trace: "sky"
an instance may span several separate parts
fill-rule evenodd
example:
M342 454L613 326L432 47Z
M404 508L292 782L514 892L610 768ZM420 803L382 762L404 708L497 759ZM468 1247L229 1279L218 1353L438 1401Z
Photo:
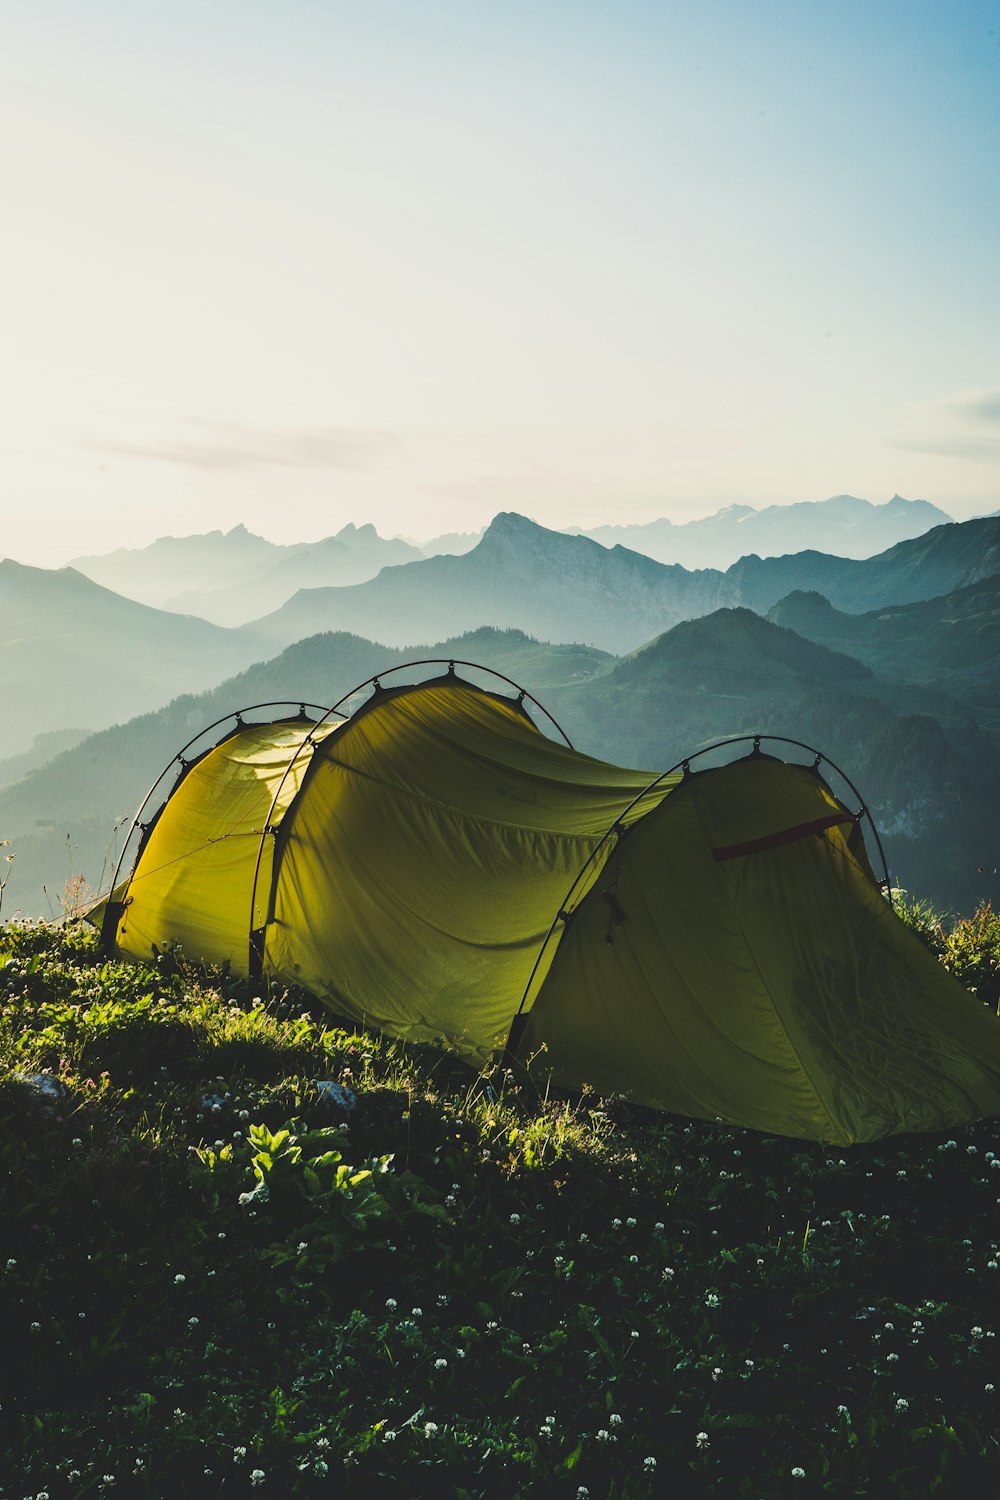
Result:
M49 568L78 555L241 524L279 543L317 539L352 521L418 539L481 527L499 510L517 510L553 528L696 517L733 503L762 506L850 493L881 503L896 493L933 501L959 520L1000 507L1000 0L451 0L38 0L5 8L0 66L2 504L0 554Z

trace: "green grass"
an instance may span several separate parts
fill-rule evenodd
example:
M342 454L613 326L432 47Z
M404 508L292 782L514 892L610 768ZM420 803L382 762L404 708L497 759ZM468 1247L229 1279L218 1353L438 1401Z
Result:
M548 1098L501 1070L475 1077L445 1051L343 1030L295 996L253 997L243 986L166 959L154 967L103 961L83 929L14 924L0 934L0 1488L9 1496L193 1496L602 1497L767 1497L995 1494L1000 1490L1000 1370L994 1317L1000 1295L1000 1130L995 1119L945 1137L903 1137L863 1148L835 1149L652 1114L613 1100ZM917 906L908 918L953 970L995 1010L1000 959L1000 919L988 908L950 927ZM349 1086L359 1102L346 1120L316 1086L323 1080Z

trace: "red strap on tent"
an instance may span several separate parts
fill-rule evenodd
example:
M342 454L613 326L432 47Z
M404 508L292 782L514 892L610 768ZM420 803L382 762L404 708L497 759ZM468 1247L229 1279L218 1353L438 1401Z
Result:
M863 814L853 814L846 812L836 813L768 835L758 839L735 845L712 849L713 858L718 862L770 849L799 840L810 835L821 833L834 826L847 823L857 824Z

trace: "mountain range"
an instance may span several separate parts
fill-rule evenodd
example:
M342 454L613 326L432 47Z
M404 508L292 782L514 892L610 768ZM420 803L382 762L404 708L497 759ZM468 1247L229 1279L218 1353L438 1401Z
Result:
M853 558L866 558L952 519L946 512L924 500L908 500L898 495L880 506L851 495L839 495L820 501L768 506L758 509L748 505L731 505L710 516L678 524L664 518L641 524L605 525L590 529L571 528L571 534L584 534L608 547L622 545L666 563L680 563L689 568L726 568L741 557L753 553L766 557L794 551L816 550Z
M515 513L500 513L475 548L461 556L441 556L386 569L362 585L301 591L275 612L242 628L261 651L276 650L314 630L346 631L400 646L416 640L455 635L484 624L520 629L545 640L580 640L616 654L631 650L676 624L723 607L745 606L763 614L791 591L819 591L839 609L862 610L933 597L1000 570L1000 518L943 525L870 559L854 560L812 551L777 557L744 557L724 571L663 564L618 545L608 550L586 537L553 532Z
M364 584L300 592L272 615L232 630L128 601L69 568L52 572L0 563L0 683L7 711L0 735L0 792L0 836L11 839L17 855L6 906L44 915L67 879L81 872L95 885L108 876L113 827L130 815L166 760L206 724L247 704L278 698L328 705L360 681L414 657L439 656L489 664L539 695L582 751L657 771L720 737L767 732L815 744L847 769L882 822L894 875L919 893L959 907L985 893L1000 833L1000 679L1000 518L942 525L867 560L808 552L776 558L745 557L724 571L665 565L623 548L550 531L509 512L498 517L471 551L390 566ZM28 732L42 736L28 752Z
M244 526L185 537L163 537L146 547L73 558L70 565L100 584L132 599L176 612L195 614L221 626L241 625L279 608L301 588L339 587L365 582L385 567L440 555L463 555L478 546L484 532L443 534L418 544L398 538L381 538L372 525L348 525L320 541L279 546L251 533ZM607 548L621 546L664 563L721 570L751 552L764 557L812 549L849 557L868 557L951 519L946 513L924 501L896 497L881 506L844 494L822 501L758 508L734 504L709 517L681 524L662 519L643 524L598 527L588 532L571 527L567 534L587 536Z

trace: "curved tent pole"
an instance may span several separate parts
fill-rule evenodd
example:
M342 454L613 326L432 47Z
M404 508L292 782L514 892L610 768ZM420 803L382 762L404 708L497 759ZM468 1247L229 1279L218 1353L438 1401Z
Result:
M338 708L357 693L371 685L376 693L381 687L381 679L395 673L423 666L448 666L448 676L455 676L455 666L468 667L500 679L517 691L521 706L526 701L532 703L550 722L569 748L573 748L572 743L559 723L540 701L514 680L495 669L474 662L453 658L430 658L401 663L371 676L337 701L333 708Z
M686 778L690 773L691 762L713 751L733 745L752 742L751 756L760 754L761 741L792 745L815 756L814 770L825 760L844 781L861 805L858 818L867 817L877 845L885 879L880 883L890 906L894 911L891 883L882 843L870 812L850 778L831 760L813 747L788 737L757 734L740 736L718 741L682 759L668 770L661 773L639 792L618 816L589 854L570 886L544 937L525 985L519 1005L512 1022L504 1054L510 1059L515 1055L525 1004L542 961L559 923L568 921L572 915L569 905L581 881L612 836L618 841L629 831L622 822L638 803L665 780L681 770Z
M207 753L220 745L246 725L242 716L266 708L286 707L298 703L300 717L306 718L306 708L325 713L321 705L290 699L259 702L225 714L200 730L173 755L150 786L131 823L111 879L109 895L117 888L128 847L137 828L141 829L141 837L129 874L129 880L134 872L146 840L166 804L188 771ZM175 764L179 766L173 787L166 794L148 822L142 823L142 817L164 779ZM213 730L231 720L235 721L229 730L190 760L185 760L185 753ZM99 941L102 948L111 942L110 919L114 908L114 926L120 916L120 904L108 901ZM265 720L260 723L277 722L273 720Z
M369 677L345 694L326 710L293 754L276 788L262 829L255 862L250 901L248 972L251 982L259 982L263 976L264 956L264 933L267 923L267 914L261 927L255 925L258 885L265 841L268 836L276 836L277 830L272 819L286 781L306 746L313 746L315 734L333 714L340 712L340 707L369 685L373 690L369 703L382 689L380 679L398 672L425 666L448 666L448 676L458 681L455 666L465 666L500 679L517 691L521 707L526 699L538 708L554 726L569 748L573 748L568 736L555 719L535 697L515 681L499 671L476 663L453 658L430 658L401 663ZM425 681L403 686L426 686ZM347 723L354 715L340 715Z

